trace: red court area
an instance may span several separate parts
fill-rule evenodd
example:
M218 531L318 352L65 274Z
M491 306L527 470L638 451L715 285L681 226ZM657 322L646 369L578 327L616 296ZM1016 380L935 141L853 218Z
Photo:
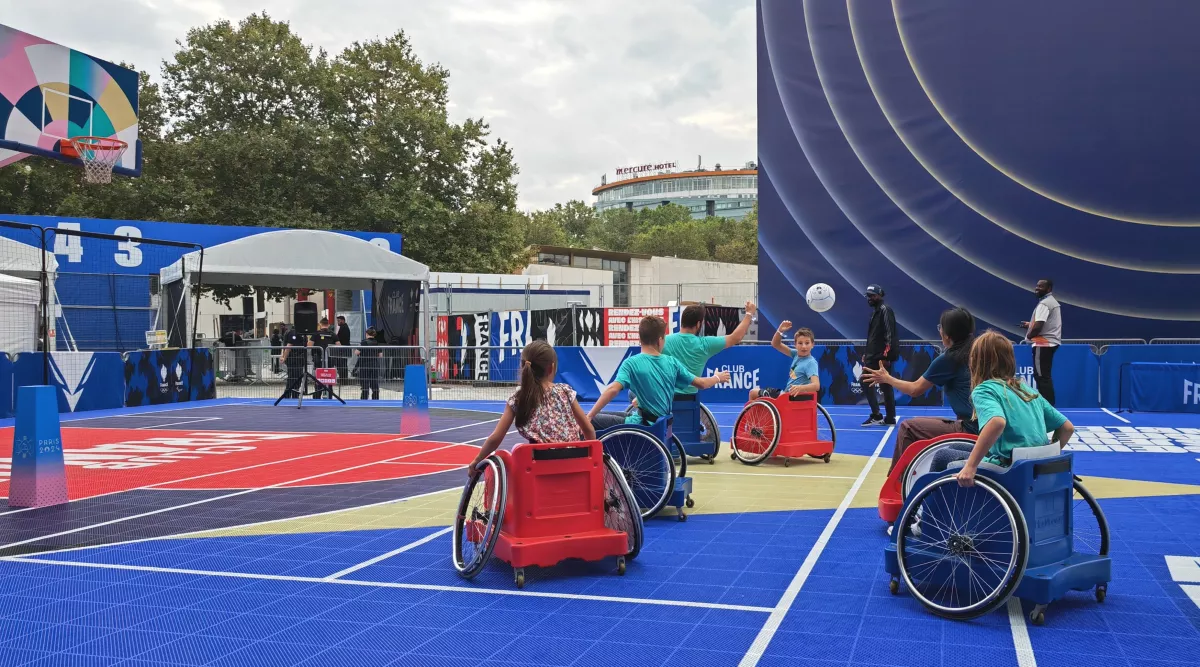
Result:
M62 428L69 497L73 500L114 492L150 487L157 489L239 489L277 486L283 488L367 482L403 478L452 470L466 466L479 450L472 445L404 439L383 434L293 433L146 430ZM0 458L0 495L7 495L11 466L12 427L0 430L4 458Z

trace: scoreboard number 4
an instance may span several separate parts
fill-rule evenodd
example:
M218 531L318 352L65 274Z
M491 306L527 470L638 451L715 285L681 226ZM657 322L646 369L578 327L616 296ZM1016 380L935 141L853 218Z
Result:
M143 259L140 243L131 239L139 239L143 236L139 228L131 226L119 226L114 231L114 235L126 237L128 240L117 242L117 252L114 253L113 258L117 265L128 268L141 266ZM54 239L53 254L65 257L68 263L78 263L82 261L83 257L82 237L74 234L56 234ZM80 224L73 222L59 222L57 228L63 230L80 231Z

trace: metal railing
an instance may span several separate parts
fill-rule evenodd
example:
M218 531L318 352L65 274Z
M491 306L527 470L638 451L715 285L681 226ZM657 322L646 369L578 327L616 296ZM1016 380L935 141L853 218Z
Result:
M555 309L576 306L592 308L627 307L664 307L671 303L691 302L727 306L742 306L746 301L758 301L758 282L606 283L560 283L518 286L488 284L478 282L474 284L439 284L430 286L430 309L440 315L466 314L487 311Z
M1153 345L1180 344L1187 345L1200 344L1200 338L1156 338L1150 340L1149 344Z
M304 365L295 364L295 357L287 361L280 361L283 347L249 346L228 347L219 345L212 348L218 398L278 398L287 389L289 380L295 380L301 369L313 374L318 357L322 368L336 368L338 377L335 390L343 400L402 400L406 367L411 364L427 365L428 356L425 348L418 346L330 346L326 355L319 356L313 353L314 348L305 348ZM317 388L310 381L309 394ZM291 348L290 357L301 348Z

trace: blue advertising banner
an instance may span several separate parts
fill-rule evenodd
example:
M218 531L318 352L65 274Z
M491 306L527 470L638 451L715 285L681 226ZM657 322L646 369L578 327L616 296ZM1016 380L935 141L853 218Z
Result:
M125 405L129 407L167 404L216 398L211 348L146 350L127 353L125 358L124 375L126 383Z
M530 311L505 311L491 313L490 344L494 349L490 350L489 380L500 382L516 382L519 378L521 349L532 340L530 328Z
M1106 348L1106 352L1100 356L1100 382L1101 404L1104 408L1115 409L1128 408L1130 404L1130 365L1135 362L1157 362L1200 363L1200 345L1111 345Z
M612 382L621 363L624 359L640 352L640 347L572 347L556 347L558 362L556 381L568 384L577 391L579 401L595 401L606 386ZM617 400L628 400L627 392L622 391Z
M113 352L52 352L50 362L50 383L57 388L58 412L63 413L122 408L125 391L124 362L120 354ZM43 353L23 353L18 355L13 368L15 387L38 385L43 385Z
M1055 403L1058 408L1099 408L1099 387L1100 362L1090 345L1074 344L1060 345L1053 358L1052 371L1055 393ZM1016 345L1014 349L1018 376L1030 387L1036 389L1033 371L1032 347L1028 345Z
M1136 362L1129 365L1128 375L1130 380L1130 409L1134 411L1184 413L1193 413L1200 414L1200 364L1192 363Z

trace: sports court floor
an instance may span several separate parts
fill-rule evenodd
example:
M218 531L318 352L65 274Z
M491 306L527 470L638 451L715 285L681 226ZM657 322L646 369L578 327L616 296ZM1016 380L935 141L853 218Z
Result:
M839 445L830 464L814 460L746 467L722 455L714 465L691 463L697 505L681 523L670 509L647 523L645 548L621 578L613 561L528 570L525 590L513 588L511 568L496 561L471 583L458 578L450 564L450 525L468 462L497 420L500 402L437 404L427 433L401 437L396 404L344 407L325 404L271 408L268 401L224 400L194 406L66 416L63 425L72 502L64 507L0 512L0 665L591 665L1080 665L1182 666L1200 662L1200 418L1071 410L1069 417L1081 427L1074 467L1101 502L1111 526L1115 577L1104 605L1082 593L1050 606L1045 627L1027 627L1018 603L971 623L931 617L912 597L889 595L881 557L887 537L874 507L895 438L892 430L858 428L863 409L834 407ZM712 406L727 433L740 406ZM901 415L936 414L934 410L909 408Z

